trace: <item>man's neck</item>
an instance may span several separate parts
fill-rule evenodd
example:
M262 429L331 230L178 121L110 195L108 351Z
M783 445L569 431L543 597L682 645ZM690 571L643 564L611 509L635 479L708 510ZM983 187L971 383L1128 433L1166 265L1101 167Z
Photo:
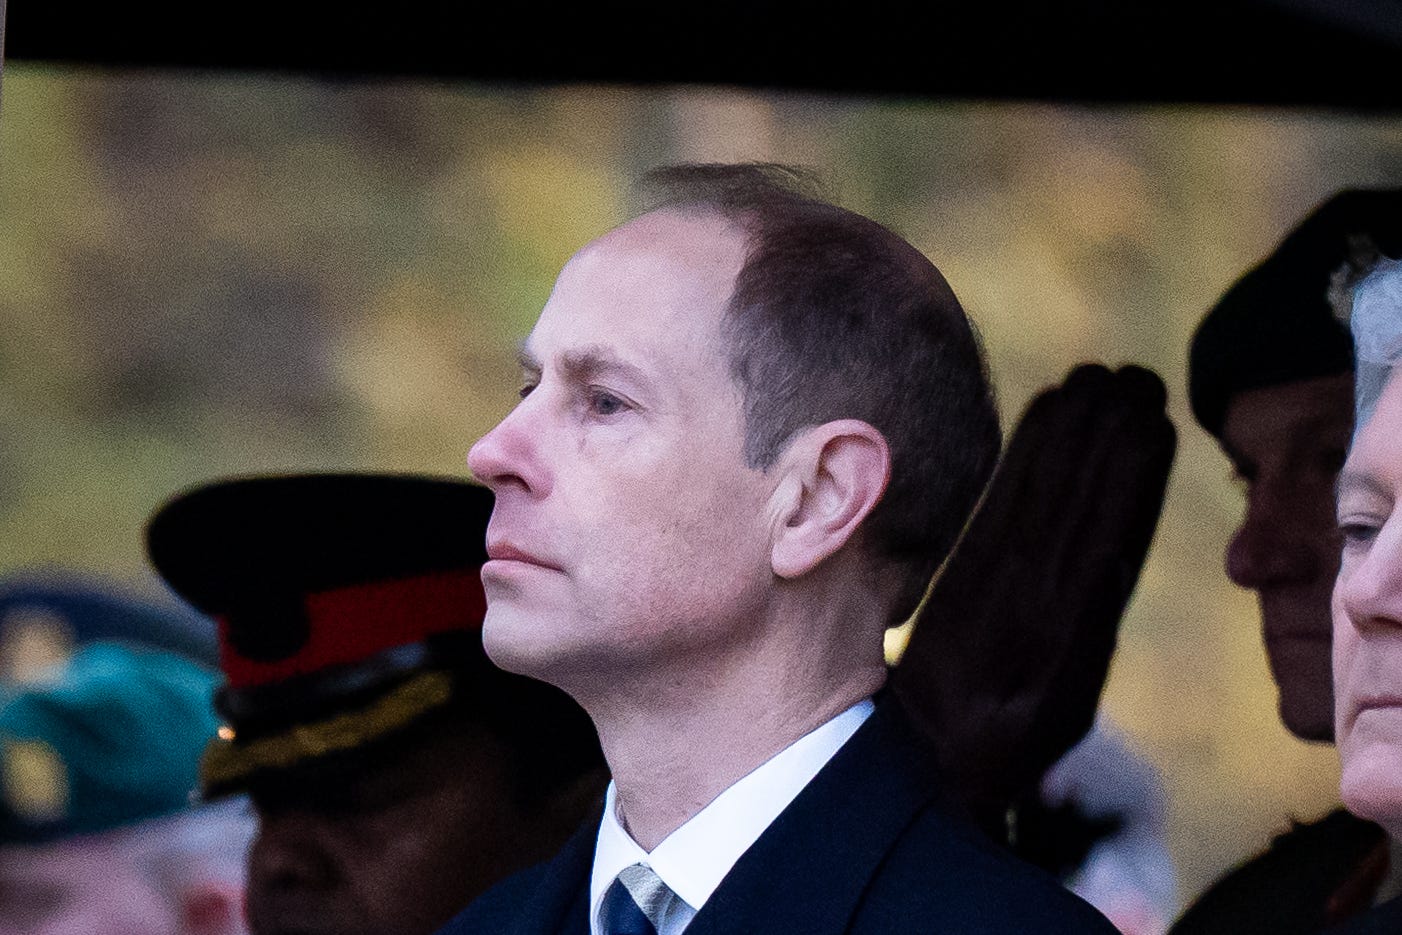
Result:
M760 685L711 684L709 691L668 704L638 704L627 710L613 704L591 711L614 778L620 820L636 842L648 852L725 790L802 737L881 688L886 672L881 664L852 669L846 678L797 692L789 679L777 678Z

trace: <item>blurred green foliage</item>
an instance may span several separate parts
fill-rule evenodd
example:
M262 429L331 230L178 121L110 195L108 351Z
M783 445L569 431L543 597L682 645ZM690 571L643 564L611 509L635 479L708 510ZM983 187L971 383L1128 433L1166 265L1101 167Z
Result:
M1278 724L1251 600L1225 582L1220 555L1241 506L1224 461L1190 419L1183 390L1187 339L1208 305L1312 205L1343 185L1402 184L1402 121L1307 112L1194 109L1139 110L779 96L716 89L520 88L341 82L243 75L82 71L9 63L0 129L0 569L52 564L145 579L140 530L151 510L179 488L220 475L285 469L380 468L465 474L465 451L515 400L514 342L526 333L569 253L630 213L630 182L646 166L680 160L772 159L817 167L841 202L897 228L937 262L982 330L1007 422L1030 396L1083 359L1144 362L1165 376L1183 443L1162 528L1127 621L1105 706L1165 771L1185 899L1292 816L1312 817L1335 798L1333 753L1293 742Z

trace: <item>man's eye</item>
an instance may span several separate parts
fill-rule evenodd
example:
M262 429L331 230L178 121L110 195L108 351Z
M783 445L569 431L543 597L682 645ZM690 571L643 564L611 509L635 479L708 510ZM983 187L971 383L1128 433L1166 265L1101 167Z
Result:
M536 385L535 383L524 383L519 390L519 397L524 400L535 389Z
M589 395L589 403L591 411L596 415L605 416L613 415L624 410L626 406L624 402L612 394L601 391L591 391Z
M1372 523L1352 522L1344 522L1339 524L1339 530L1344 540L1345 546L1355 546L1366 545L1374 539L1378 532L1378 527Z

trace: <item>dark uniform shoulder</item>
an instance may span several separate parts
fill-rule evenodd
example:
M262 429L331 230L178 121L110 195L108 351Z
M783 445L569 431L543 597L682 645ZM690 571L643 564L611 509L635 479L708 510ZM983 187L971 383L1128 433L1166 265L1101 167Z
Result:
M1060 884L1053 876L1001 850L969 826L936 807L926 810L912 823L886 861L863 902L856 931L887 932L957 931L964 935L999 935L1016 932L1020 935L1060 935L1074 933L1113 935L1116 930L1098 911Z
M1274 838L1269 849L1241 864L1206 890L1171 928L1173 935L1223 935L1245 931L1268 931L1276 935L1300 935L1321 931L1331 924L1360 913L1370 905L1387 867L1388 838L1379 826L1338 809L1318 820L1301 824Z

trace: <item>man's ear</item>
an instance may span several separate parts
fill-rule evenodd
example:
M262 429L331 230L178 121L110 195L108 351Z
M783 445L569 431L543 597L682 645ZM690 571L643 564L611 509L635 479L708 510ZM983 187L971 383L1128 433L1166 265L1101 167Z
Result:
M241 886L209 877L202 877L185 885L178 896L178 906L183 926L181 931L190 935L241 935L247 931L244 919L243 893Z
M884 436L870 424L859 420L836 420L805 430L794 439L781 457L782 480L775 489L777 511L770 559L775 575L793 579L807 573L845 545L882 497L890 476L890 452Z

